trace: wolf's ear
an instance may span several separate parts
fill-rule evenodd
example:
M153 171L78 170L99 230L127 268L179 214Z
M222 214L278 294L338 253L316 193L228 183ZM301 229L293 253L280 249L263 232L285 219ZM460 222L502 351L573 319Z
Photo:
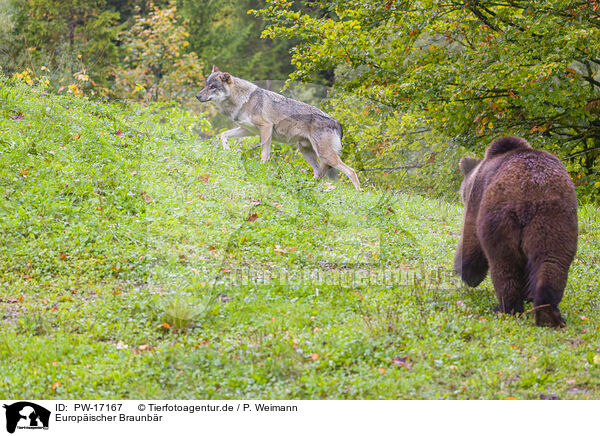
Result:
M212 70L212 72L210 73L220 72L220 71L216 65L213 65Z
M477 158L471 157L462 157L459 163L459 166L461 174L463 177L468 175L481 161L482 160Z
M223 78L222 80L227 83L231 83L232 79L231 81L231 75L229 73L225 73L223 74Z

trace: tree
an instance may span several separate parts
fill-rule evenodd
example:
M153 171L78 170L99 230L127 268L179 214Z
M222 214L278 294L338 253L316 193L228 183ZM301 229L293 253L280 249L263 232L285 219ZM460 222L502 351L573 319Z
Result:
M100 84L108 83L108 72L113 62L117 59L118 51L116 43L119 16L118 12L106 8L106 0L3 0L10 8L10 28L3 38L4 42L0 56L9 73L20 71L25 68L39 71L42 66L51 72L55 81L73 79L73 74L82 72L81 65L94 65L89 75Z
M161 9L154 7L147 17L139 16L130 30L123 35L123 48L126 54L123 60L123 66L117 68L115 74L117 94L121 96L126 96L148 101L182 101L191 98L203 84L202 65L194 52L189 51L188 33L184 24L177 22L175 5L171 4L169 8Z
M260 39L260 35L265 26L262 19L249 15L247 10L264 6L264 0L208 0L190 1L178 0L178 11L189 25L190 33L189 40L192 48L206 63L208 68L215 63L220 69L250 80L285 79L292 71L289 51L292 44L285 40Z
M571 171L589 176L597 172L600 166L600 1L549 0L541 2L482 0L415 1L393 0L374 2L351 0L316 1L315 5L328 11L331 16L320 18L295 10L291 2L284 0L270 0L260 13L270 24L262 34L266 37L301 38L301 43L294 48L292 61L296 68L290 78L309 82L321 69L336 67L336 87L384 105L402 114L402 129L424 124L443 132L455 142L480 152L490 139L501 134L516 134L531 139L534 144L545 147L566 160Z

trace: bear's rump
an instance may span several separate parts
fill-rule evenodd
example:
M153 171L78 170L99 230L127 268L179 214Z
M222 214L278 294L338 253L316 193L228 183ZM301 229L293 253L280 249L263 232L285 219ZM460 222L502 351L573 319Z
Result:
M527 213L527 210L515 207L515 204L503 203L505 204L493 204L491 207L485 204L480 208L477 220L476 228L477 236L485 253L488 260L492 260L496 258L508 259L512 259L516 262L520 262L524 260L521 248L522 221L519 217L525 217L534 212Z
M577 242L577 225L576 204L572 205L564 199L550 199L546 201L531 202L527 201L516 201L491 204L484 202L479 212L476 227L478 238L486 255L491 262L493 258L512 259L517 264L540 261L549 258L569 265L575 253Z

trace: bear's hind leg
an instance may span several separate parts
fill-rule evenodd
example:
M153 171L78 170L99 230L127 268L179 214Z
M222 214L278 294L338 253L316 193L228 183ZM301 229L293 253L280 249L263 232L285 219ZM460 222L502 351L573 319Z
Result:
M568 270L568 266L553 262L546 261L537 264L533 261L530 273L530 289L529 293L535 310L535 321L537 326L554 327L561 327L567 325L558 308L566 283Z
M523 312L525 289L527 283L526 270L526 258L520 248L520 241L521 231L519 222L515 219L513 214L502 204L498 204L488 201L488 207L481 207L478 220L481 224L477 230L478 235L490 266L490 275L499 304L496 310L505 313L514 314Z
M575 255L577 247L577 217L575 209L565 208L560 201L546 203L538 207L536 216L523 231L523 250L528 259L528 298L532 300L535 310L535 321L537 326L560 327L566 325L558 308L563 295L567 280L569 267Z
M516 314L524 311L524 289L526 285L526 280L523 268L513 259L495 259L490 264L490 274L496 295L499 303L495 310L503 313L512 314Z

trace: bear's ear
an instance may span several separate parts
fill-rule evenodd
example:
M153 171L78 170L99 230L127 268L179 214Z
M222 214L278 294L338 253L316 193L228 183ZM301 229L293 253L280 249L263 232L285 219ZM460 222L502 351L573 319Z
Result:
M211 73L220 72L220 71L216 65L213 65Z
M482 160L477 158L471 157L462 157L459 163L459 166L461 174L463 177L468 175L481 161Z

